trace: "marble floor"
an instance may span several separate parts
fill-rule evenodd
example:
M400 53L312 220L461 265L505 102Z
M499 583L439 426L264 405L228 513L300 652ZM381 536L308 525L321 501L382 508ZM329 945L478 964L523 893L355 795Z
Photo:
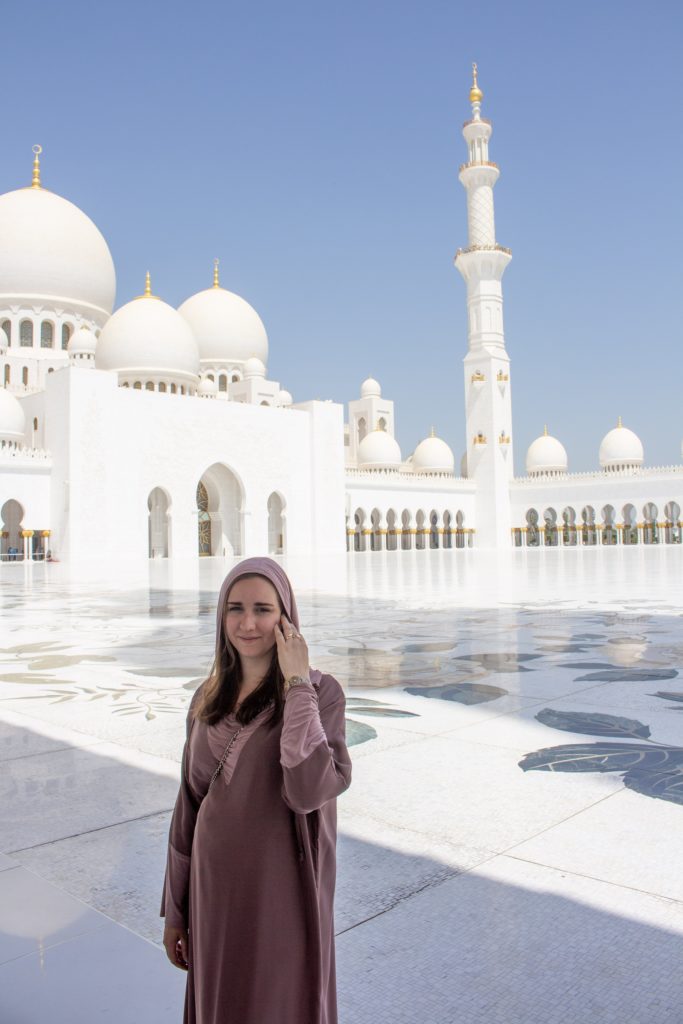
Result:
M683 932L683 551L665 547L572 551L370 553L317 565L290 562L313 665L336 675L347 691L347 736L354 766L353 787L340 799L336 917L340 1024L628 1024L681 1024L683 984L677 965ZM80 568L41 563L0 566L0 1020L5 1024L160 1023L181 1020L184 977L164 960L158 907L169 819L176 792L187 703L211 661L216 592L229 563L210 558L199 562Z

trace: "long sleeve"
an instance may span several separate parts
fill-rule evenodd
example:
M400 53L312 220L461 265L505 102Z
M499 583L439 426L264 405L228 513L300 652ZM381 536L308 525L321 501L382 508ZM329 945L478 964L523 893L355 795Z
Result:
M191 850L199 804L189 788L186 769L191 721L188 714L188 737L185 744L181 765L181 779L170 827L169 834L166 870L160 912L160 916L165 917L168 926L188 929L188 903Z
M283 772L282 797L295 813L306 814L321 807L327 801L340 795L350 786L352 768L345 740L345 699L340 684L328 675L319 698L314 685L299 684L288 691L285 700L281 741L281 764Z

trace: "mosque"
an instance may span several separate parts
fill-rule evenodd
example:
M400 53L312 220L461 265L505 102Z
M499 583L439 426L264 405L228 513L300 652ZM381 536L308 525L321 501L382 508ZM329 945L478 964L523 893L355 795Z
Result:
M513 477L512 369L504 340L502 278L512 253L496 241L493 191L500 169L488 158L492 124L481 115L482 97L475 65L470 98L472 114L462 129L468 155L458 174L467 196L468 242L454 257L467 289L468 347L464 360L466 447L456 472L454 453L433 432L405 459L395 438L395 409L375 379L366 379L346 409L333 401L298 401L267 374L269 340L259 314L242 298L221 287L217 262L212 285L174 308L154 294L148 273L143 294L115 310L116 271L106 241L91 220L76 206L42 186L39 146L35 146L32 185L0 195L0 356L4 387L0 389L0 559L180 558L212 556L393 551L478 548L682 543L683 466L645 467L642 441L620 421L602 439L596 472L569 473L566 448L546 431L527 449L525 477Z

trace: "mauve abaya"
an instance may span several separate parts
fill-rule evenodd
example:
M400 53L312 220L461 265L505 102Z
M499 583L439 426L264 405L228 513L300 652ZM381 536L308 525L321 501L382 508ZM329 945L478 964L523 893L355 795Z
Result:
M311 671L311 683L295 685L287 691L282 722L272 729L266 724L273 705L260 712L238 735L221 774L206 793L217 762L239 725L233 713L212 726L193 718L194 697L190 709L180 788L170 828L167 872L161 911L169 925L189 929L189 957L184 1024L337 1024L333 905L336 873L336 797L350 785L351 765L345 741L345 698L340 684L331 676ZM287 578L277 564L268 559L250 559L239 564L227 578L219 596L217 644L222 642L222 610L231 583L246 572L260 572L276 585L288 618L299 628L296 606Z

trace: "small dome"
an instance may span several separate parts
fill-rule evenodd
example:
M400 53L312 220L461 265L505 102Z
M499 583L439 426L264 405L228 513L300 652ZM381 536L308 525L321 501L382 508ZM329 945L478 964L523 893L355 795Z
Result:
M454 473L454 456L449 446L441 439L432 434L420 442L413 453L412 463L415 472L424 473Z
M283 407L288 407L292 405L293 399L291 394L288 390L281 389L278 394L277 400L279 405Z
M256 357L250 357L245 361L243 369L245 379L253 378L255 377L264 378L266 374L266 368L262 360Z
M400 448L395 439L384 430L373 430L364 437L358 448L358 463L361 468L388 468L400 466L402 460Z
M97 338L94 333L87 326L82 326L72 334L67 346L67 351L71 354L95 355L97 344Z
M376 379L369 377L361 385L361 398L372 397L381 397L381 386Z
M123 376L148 374L195 386L200 369L198 347L191 329L188 324L173 307L154 296L147 294L131 301L117 310L106 323L98 340L96 354L96 365L98 369L119 371L119 379Z
M74 204L46 189L26 187L0 195L0 304L5 307L22 301L31 306L40 304L71 309L81 306L100 323L111 313L114 302L116 282L113 260L105 240L93 222Z
M24 442L26 421L24 411L21 404L16 397L4 388L0 388L0 440L20 444Z
M567 472L568 466L568 457L565 449L559 440L547 434L547 427L544 434L534 440L527 451L526 462L526 473L531 476L549 474L562 474Z
M599 451L599 461L602 469L635 468L643 464L644 456L643 447L640 440L634 432L623 426L619 416L618 425L607 433L601 443Z
M197 395L201 397L212 398L218 394L219 389L216 381L207 376L201 379L197 389Z
M206 289L190 297L177 310L191 327L197 341L201 361L203 365L219 366L240 364L254 355L266 364L268 356L268 340L264 324L252 306L238 295L216 285L212 288Z

